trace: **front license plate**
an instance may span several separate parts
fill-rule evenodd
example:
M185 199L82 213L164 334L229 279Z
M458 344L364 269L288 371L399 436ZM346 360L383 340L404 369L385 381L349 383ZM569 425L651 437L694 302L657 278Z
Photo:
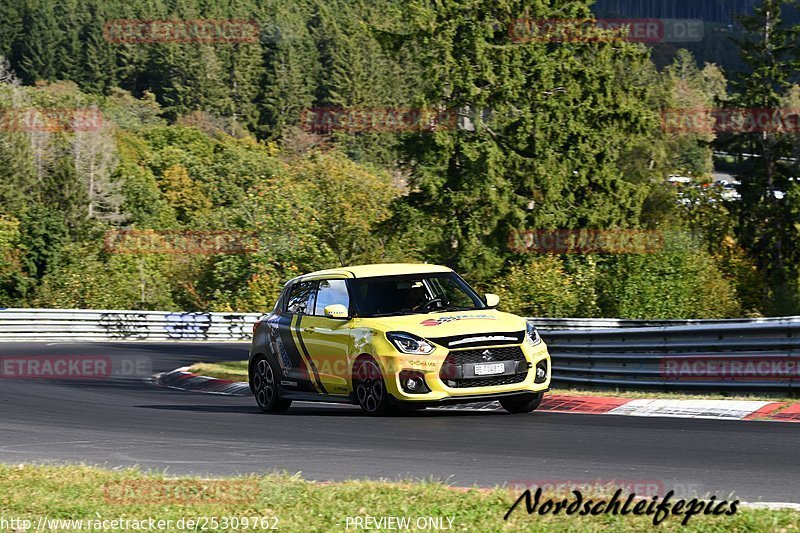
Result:
M474 371L475 375L480 376L501 374L504 372L505 366L503 363L493 363L491 364L475 364Z

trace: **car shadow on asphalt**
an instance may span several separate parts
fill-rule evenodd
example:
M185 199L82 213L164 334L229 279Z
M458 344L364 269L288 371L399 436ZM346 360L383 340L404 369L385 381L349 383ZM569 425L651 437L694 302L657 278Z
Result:
M137 405L136 408L145 409L214 413L267 415L261 412L257 406L217 405L195 405L176 404L172 405ZM368 416L355 406L325 406L311 407L300 406L290 408L287 412L275 414L268 416L303 416L360 418ZM476 416L495 416L499 414L507 414L500 411L487 411L449 409L445 410L437 409L431 409L418 411L402 412L383 418L430 418Z

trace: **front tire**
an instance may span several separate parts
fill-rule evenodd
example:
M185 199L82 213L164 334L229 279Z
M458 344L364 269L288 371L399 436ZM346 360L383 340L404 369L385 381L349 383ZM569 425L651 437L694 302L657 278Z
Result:
M527 394L509 398L501 399L499 402L504 409L510 413L515 414L529 413L535 410L541 403L544 393Z
M367 414L373 416L383 416L394 414L397 410L396 402L387 391L383 377L377 363L368 357L358 362L354 369L354 389L356 398L361 409Z
M291 400L283 399L279 397L276 375L277 374L273 366L266 357L261 357L255 362L252 378L252 387L258 405L263 412L268 413L276 413L285 412L291 405Z

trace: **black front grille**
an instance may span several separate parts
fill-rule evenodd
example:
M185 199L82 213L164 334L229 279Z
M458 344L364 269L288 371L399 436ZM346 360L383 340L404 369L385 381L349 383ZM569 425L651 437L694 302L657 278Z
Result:
M453 350L471 348L477 346L488 346L517 345L523 342L525 335L525 331L519 331L517 332L491 332L487 333L459 335L446 337L425 337L430 341Z
M507 361L514 361L527 362L521 348L517 346L488 349L490 354L486 354L487 349L464 350L450 352L444 362L440 372L440 377L449 388L462 388L496 386L520 383L528 376L527 364L519 366L521 373L509 375L477 377L466 379L454 379L455 376L460 375L455 369L461 365L475 363L481 363Z
M445 365L450 364L460 365L462 364L507 361L525 361L524 354L519 346L505 347L488 349L490 359L485 358L487 349L479 349L456 351L450 352L444 363Z

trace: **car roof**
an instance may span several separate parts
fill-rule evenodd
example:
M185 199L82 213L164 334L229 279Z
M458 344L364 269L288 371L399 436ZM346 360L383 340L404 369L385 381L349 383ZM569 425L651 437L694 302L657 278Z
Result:
M291 280L290 283L304 279L318 279L323 277L346 278L363 278L410 274L433 273L441 273L452 272L452 269L439 265L407 263L388 263L386 264L374 264L350 266L317 271L299 276Z

